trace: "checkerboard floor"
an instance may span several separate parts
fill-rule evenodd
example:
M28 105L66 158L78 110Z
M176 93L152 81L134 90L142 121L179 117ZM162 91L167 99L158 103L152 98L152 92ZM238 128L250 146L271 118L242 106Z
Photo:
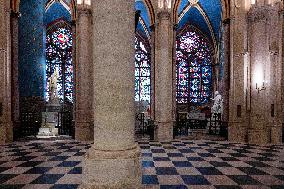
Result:
M188 189L195 188L200 189L204 188L209 189L213 188L220 189L265 189L269 188L276 189L284 189L284 145L279 145L261 146L221 141L216 142L212 141L198 140L194 141L186 140L178 140L170 142L162 142L148 141L144 140L138 142L141 148L142 154L141 162L143 171L142 183L145 189ZM82 178L82 166L81 162L85 153L92 144L68 140L63 141L44 141L16 142L11 144L0 146L0 189L6 189L10 188L15 189L21 188L26 189L73 189L77 188L81 182Z

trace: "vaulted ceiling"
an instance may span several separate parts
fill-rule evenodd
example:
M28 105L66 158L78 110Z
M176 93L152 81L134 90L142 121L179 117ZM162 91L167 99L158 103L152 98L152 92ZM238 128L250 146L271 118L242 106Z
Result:
M72 20L71 15L70 9L60 2L54 2L47 8L46 6L44 17L44 24L47 25L56 20L62 18L65 20L70 22Z
M65 7L70 13L71 9L71 0L46 0L46 4L45 8L46 12L53 4L59 4L59 3Z
M190 23L199 29L210 38L214 41L218 41L221 21L222 21L222 4L224 9L228 9L229 5L227 0L172 0L178 5L177 8L178 19L176 21L179 30L185 25ZM138 29L144 33L148 38L150 31L150 27L154 22L155 17L154 10L152 6L157 4L156 0L135 0L135 6L136 10L141 10L141 16L138 25ZM64 6L66 10L70 12L72 16L72 20L76 18L75 6L76 2L75 0L46 0L46 12L55 5L59 3ZM12 6L14 10L17 10L18 4L20 0L12 0ZM228 14L228 11L224 13ZM228 15L223 15L224 17Z
M140 11L140 18L138 24L137 29L141 32L147 37L149 38L150 28L151 23L149 11L148 7L145 1L143 0L135 0L135 7L136 11Z
M220 27L222 19L222 4L221 0L181 0L180 4L178 8L178 29L182 28L184 25L189 24L193 25L199 29L205 34L211 38L214 41L218 40L219 35L220 31Z

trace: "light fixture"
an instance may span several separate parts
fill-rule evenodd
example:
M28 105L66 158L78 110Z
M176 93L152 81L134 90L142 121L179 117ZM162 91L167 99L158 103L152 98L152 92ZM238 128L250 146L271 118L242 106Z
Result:
M256 69L255 76L255 83L256 89L258 92L258 93L263 90L266 90L264 77L263 70L261 66L260 66Z
M254 5L256 4L256 0L251 0L251 4Z
M162 10L164 10L169 9L170 11L171 7L171 0L159 0L158 3L158 8Z
M257 93L266 89L265 83L268 83L266 82L265 82L264 73L263 66L261 65L257 65L259 66L255 67L255 73L254 78L255 84L255 88L257 91Z
M265 83L263 80L261 87L257 85L259 84L257 82L256 84L256 88L258 92L258 93L263 90L266 90Z
M77 0L77 4L80 5L85 5L90 6L91 4L91 0Z
M91 4L91 0L84 0L85 4L90 6Z

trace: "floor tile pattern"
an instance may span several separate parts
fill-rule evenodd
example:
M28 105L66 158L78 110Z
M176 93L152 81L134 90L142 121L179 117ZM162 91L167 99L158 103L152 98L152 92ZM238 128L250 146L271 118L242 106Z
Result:
M142 140L138 142L141 148L141 161L143 172L142 182L145 189L215 189L278 189L284 189L284 145L277 145L262 146L237 143L232 143L224 141L188 140L178 140L170 142L161 142ZM7 189L76 189L82 181L82 161L87 150L92 145L89 143L85 143L69 140L62 141L44 141L16 142L11 144L0 146L0 189Z

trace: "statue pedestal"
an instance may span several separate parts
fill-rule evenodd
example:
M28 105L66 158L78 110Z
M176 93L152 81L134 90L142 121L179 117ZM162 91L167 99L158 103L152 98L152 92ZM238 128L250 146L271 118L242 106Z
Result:
M58 135L58 130L57 128L41 127L39 130L37 137L38 138L46 138L57 137Z
M42 112L42 124L40 129L39 127L39 131L37 137L38 138L48 138L57 137L58 135L58 128L55 128L60 126L60 119L59 114L60 108L60 104L48 104L46 108L46 112Z

